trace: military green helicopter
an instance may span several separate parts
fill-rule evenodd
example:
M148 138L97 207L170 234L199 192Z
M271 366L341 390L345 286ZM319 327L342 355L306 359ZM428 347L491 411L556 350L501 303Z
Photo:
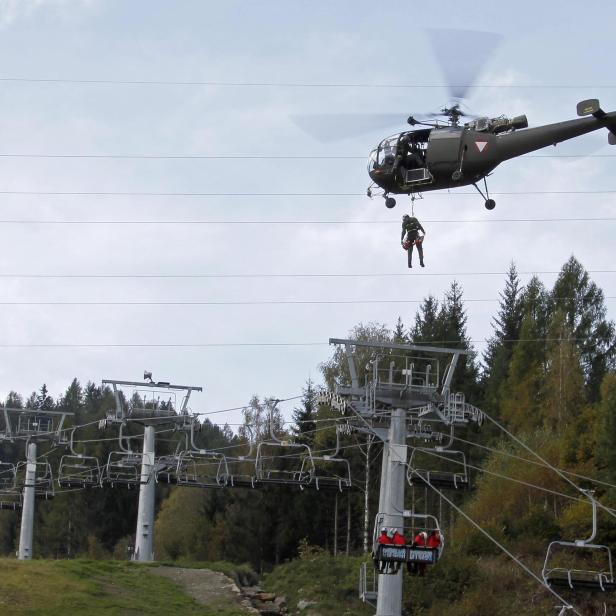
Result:
M616 145L616 112L604 113L597 99L584 100L577 105L578 119L530 128L525 115L511 118L472 116L463 109L462 103L488 58L492 57L502 37L494 33L463 30L432 29L425 31L444 76L451 103L436 113L410 116L406 122L414 128L383 139L371 152L368 161L368 172L372 183L367 190L368 197L383 196L387 208L393 208L397 201L390 195L409 195L413 200L424 192L473 185L484 199L486 208L492 210L496 203L489 195L486 178L501 163L509 159L604 128L609 131L608 142ZM333 141L401 123L404 114L326 113L294 116L295 123L306 132L322 141Z
M495 207L495 201L489 197L486 178L499 164L509 159L603 128L609 129L608 142L616 145L616 112L605 113L596 98L579 102L577 112L581 118L528 129L527 117L523 115L509 119L503 116L495 118L479 117L460 126L460 119L466 115L457 104L440 111L448 120L447 124L417 121L412 115L407 122L412 126L420 125L425 127L400 133L384 139L369 155L368 172L373 183L368 189L368 196L374 196L378 191L384 197L386 207L391 208L397 204L391 194L403 194L413 196L429 191L473 185L485 200L485 207L490 210ZM477 184L483 180L484 191Z

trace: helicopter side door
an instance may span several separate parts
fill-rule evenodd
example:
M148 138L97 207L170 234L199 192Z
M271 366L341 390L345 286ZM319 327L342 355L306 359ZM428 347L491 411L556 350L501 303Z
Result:
M437 181L440 179L449 179L459 166L462 144L463 130L456 127L446 127L442 128L435 128L430 133L429 145L427 151L427 164L428 168Z

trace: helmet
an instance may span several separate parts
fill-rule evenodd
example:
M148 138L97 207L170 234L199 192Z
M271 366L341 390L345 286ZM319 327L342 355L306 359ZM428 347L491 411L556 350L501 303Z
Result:
M423 532L420 532L420 538L421 536L424 540L427 539L427 533L425 531L421 531Z
M387 528L383 527L380 530L381 534L386 533L388 532Z
M410 218L411 217L407 214L404 214L402 218L403 221L409 220Z

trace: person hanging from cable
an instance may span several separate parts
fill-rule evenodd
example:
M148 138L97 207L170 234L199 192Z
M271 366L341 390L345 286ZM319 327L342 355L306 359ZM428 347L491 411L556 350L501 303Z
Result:
M405 214L402 220L402 228L401 241L402 247L408 252L408 267L412 269L412 256L413 248L416 244L420 262L420 266L424 268L424 263L422 242L426 232L422 226L416 218ZM420 230L424 234L420 236Z

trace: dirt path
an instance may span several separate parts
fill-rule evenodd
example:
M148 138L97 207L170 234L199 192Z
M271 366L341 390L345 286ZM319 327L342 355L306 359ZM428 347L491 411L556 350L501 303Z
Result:
M167 578L180 586L193 598L199 603L213 609L227 609L237 606L238 611L242 611L247 614L259 614L241 594L235 583L224 574L206 569L196 569L173 567L155 567L148 570L152 573Z

